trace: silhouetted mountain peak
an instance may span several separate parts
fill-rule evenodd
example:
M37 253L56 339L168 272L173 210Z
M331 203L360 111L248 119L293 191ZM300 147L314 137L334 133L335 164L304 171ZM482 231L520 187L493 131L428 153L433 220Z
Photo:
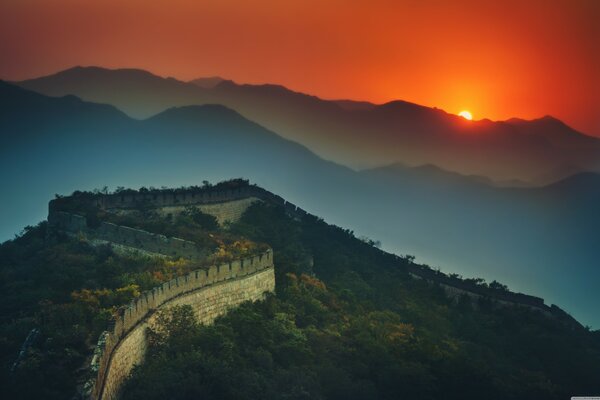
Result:
M395 100L380 105L376 105L373 109L374 112L380 115L380 117L392 120L402 120L406 122L420 120L424 123L429 123L441 119L446 120L449 118L453 118L462 120L462 118L448 113L443 110L437 108L433 108L402 100Z
M376 107L380 109L393 110L399 110L397 109L405 110L428 111L434 110L431 108L406 101L402 100L394 100L382 104Z
M155 116L164 115L198 115L210 113L211 114L218 114L232 116L239 116L240 114L236 111L232 109L221 104L205 104L201 105L196 105L177 107L172 107Z
M202 90L199 88L171 77L162 77L145 70L133 68L110 69L101 67L91 66L84 67L78 66L48 76L27 80L18 83L20 86L50 95L65 94L75 94L86 100L98 102L106 102L96 98L96 93L102 93L106 96L131 97L131 90L144 90L148 98L148 91L164 90L175 91L187 91L191 89Z
M570 176L562 180L547 186L544 188L555 190L564 191L570 193L582 192L589 193L591 192L600 193L600 174L593 172L582 172Z
M362 173L374 177L381 176L385 176L391 179L404 178L417 179L422 182L437 183L449 183L465 185L479 185L494 186L495 183L487 177L476 175L466 175L451 171L445 169L433 164L426 164L415 166L410 166L400 163L394 163L390 165L362 171Z
M562 124L563 122L560 120L550 115L546 115L542 117L538 120L548 121L557 122Z
M504 122L510 125L523 128L527 132L533 129L538 131L543 130L547 134L552 134L557 131L568 134L588 136L575 130L559 119L550 115L547 115L542 117L529 120L518 118L511 118L505 121Z
M255 84L239 84L230 80L225 80L217 85L218 88L225 89L235 89L275 96L295 96L319 100L323 101L316 96L300 92L297 92L282 85L269 83Z
M376 107L376 104L370 102L364 101L359 101L342 99L340 100L331 100L343 109L350 111L363 110L370 110Z
M66 114L75 110L96 114L102 113L103 117L109 117L123 119L129 119L124 113L112 105L87 102L74 95L68 95L55 97L51 96L47 96L7 82L0 80L0 114L7 113L16 113L25 116L29 116L28 119L35 118L36 113L41 109L45 111L49 116L52 113L62 113Z
M8 99L8 96L13 95L20 95L26 92L31 92L27 90L6 81L2 80L0 80L0 94ZM35 92L36 95L41 96L43 96L36 93Z
M217 76L212 76L210 77L202 77L189 81L191 83L202 88L207 89L212 89L221 84L225 82L232 84L236 84L231 80L225 79L221 77Z
M91 79L105 77L116 77L131 79L141 78L166 79L153 74L150 72L142 69L130 68L111 69L97 66L76 66L59 72L50 76L59 77L87 79Z
M246 119L237 112L225 106L218 104L207 104L205 105L194 105L170 108L148 119L149 120L156 120L179 119L189 120L194 119L201 120L208 117L215 118L232 119Z

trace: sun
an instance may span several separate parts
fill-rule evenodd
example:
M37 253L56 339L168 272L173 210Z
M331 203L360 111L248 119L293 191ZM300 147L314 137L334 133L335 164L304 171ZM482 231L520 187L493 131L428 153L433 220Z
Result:
M458 115L468 120L472 120L472 114L468 111L466 110L462 110Z

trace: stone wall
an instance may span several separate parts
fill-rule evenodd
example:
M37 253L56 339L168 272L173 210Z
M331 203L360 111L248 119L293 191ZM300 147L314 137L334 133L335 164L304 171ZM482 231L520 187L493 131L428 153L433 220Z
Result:
M232 307L248 300L252 301L262 299L265 293L274 291L275 282L272 250L263 254L195 271L185 276L174 279L142 295L127 307L121 308L112 328L102 334L92 360L93 379L85 385L84 392L92 399L117 399L120 388L134 366L142 362L147 348L145 329L153 323L157 310L177 305L191 305L201 323L209 323ZM246 209L254 202L270 197L266 191L249 186L233 190L223 191L136 193L84 196L58 199L50 202L48 219L51 229L65 232L71 235L82 235L92 242L108 243L141 252L187 259L194 261L205 261L208 255L192 242L106 222L98 222L91 227L86 217L61 210L71 202L84 209L89 206L96 206L110 211L126 213L141 206L156 208L159 213L174 214L181 212L185 207L194 206L204 212L215 216L219 223L238 220ZM66 207L70 210L77 207Z
M175 215L180 213L190 206L198 209L202 212L214 216L219 224L223 225L227 222L237 222L249 206L260 200L255 197L248 197L248 198L232 200L222 203L198 204L193 204L182 206L164 206L156 209L162 216L170 214Z
M80 204L82 201L107 210L114 209L132 209L142 206L158 208L169 206L183 206L199 204L215 204L228 202L252 197L256 187L248 185L233 189L224 190L216 189L174 190L134 191L125 191L120 193L110 194L92 194L90 193L72 196L58 198L50 202L50 210L56 210L60 211L62 207L75 203Z
M467 294L471 294L473 298L483 297L488 298L492 298L503 304L508 304L521 305L533 309L538 309L544 311L549 311L550 307L547 306L542 298L514 292L508 291L495 290L479 286L474 283L455 277L449 276L445 274L417 264L410 264L408 267L409 274L414 277L437 283L444 288L447 294L451 294L453 298L455 293Z
M48 220L51 227L55 229L75 235L81 234L91 241L104 241L133 249L139 250L145 253L155 254L178 258L183 258L192 261L198 262L203 260L208 256L207 252L199 248L194 242L181 239L148 232L143 230L118 225L106 222L100 222L98 227L93 228L89 227L85 217L75 214L59 211L54 211L49 214Z
M93 361L93 370L97 371L96 379L87 387L91 399L114 399L118 397L121 386L135 365L143 361L147 346L146 339L146 329L153 321L156 310L163 309L177 305L191 305L201 323L210 323L218 316L225 313L229 309L245 301L253 301L262 299L265 293L274 291L275 283L272 251L270 250L260 255L192 272L185 276L174 279L148 292L144 293L127 307L121 309L111 332L106 332L101 336L100 347Z
M134 209L141 206L157 208L177 207L181 208L194 205L203 205L199 208L204 212L214 215L224 221L228 219L233 221L240 216L250 204L257 200L261 200L269 203L283 206L287 213L297 218L308 217L316 218L302 209L267 190L254 185L247 185L235 189L225 190L216 189L172 190L160 190L140 192L130 191L114 194L88 194L76 196L61 197L50 201L49 206L50 214L59 211L66 211L65 207L67 208L74 203L80 205L84 203L108 210L121 210ZM214 207L203 207L209 205L214 205ZM246 202L235 203L242 200Z
M461 296L466 296L472 300L474 305L477 305L477 301L480 299L489 299L493 301L493 305L497 307L524 307L533 311L537 311L549 316L552 314L549 307L543 304L541 305L534 305L511 300L510 298L496 297L487 296L467 290L459 288L443 283L439 283L440 287L443 289L447 296L457 302Z
M239 220L248 207L259 200L284 207L287 214L295 218L314 217L302 209L265 189L252 185L246 185L231 190L199 189L184 191L176 191L163 190L148 192L127 191L119 194L90 194L58 198L50 201L48 221L51 227L71 234L83 234L91 241L97 243L104 241L118 245L116 249L123 247L146 253L186 259L193 261L201 261L209 255L199 250L194 242L152 233L146 231L105 222L100 222L98 227L90 227L86 218L71 211L75 203L78 207L93 206L115 212L127 213L140 207L140 206L154 208L161 214L177 214L190 205L199 208L202 212L215 216L220 224Z

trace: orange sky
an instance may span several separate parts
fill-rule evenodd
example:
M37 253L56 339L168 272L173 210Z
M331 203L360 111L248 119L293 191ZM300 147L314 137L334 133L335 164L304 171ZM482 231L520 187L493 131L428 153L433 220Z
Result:
M550 114L585 132L600 136L600 0L504 0L500 1L348 0L237 0L169 0L3 0L0 4L0 79L16 80L47 74L76 65L97 65L111 67L140 67L159 74L187 80L201 76L218 75L242 82L271 82L327 98L351 98L379 102L401 99L439 108L455 113L467 108L477 118L505 119L513 116L532 118Z

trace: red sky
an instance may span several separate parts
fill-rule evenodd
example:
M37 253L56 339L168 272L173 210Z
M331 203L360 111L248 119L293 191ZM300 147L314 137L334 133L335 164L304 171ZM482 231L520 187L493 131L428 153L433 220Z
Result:
M258 83L271 82L326 98L348 98L382 102L399 99L441 108L454 113L468 108L476 118L504 119L512 117L533 118L550 114L562 119L579 130L600 136L600 0L504 0L500 1L366 0L201 0L152 0L1 0L0 5L0 79L16 80L48 74L76 65L143 68L158 74L186 80L202 76L218 75L241 82Z

